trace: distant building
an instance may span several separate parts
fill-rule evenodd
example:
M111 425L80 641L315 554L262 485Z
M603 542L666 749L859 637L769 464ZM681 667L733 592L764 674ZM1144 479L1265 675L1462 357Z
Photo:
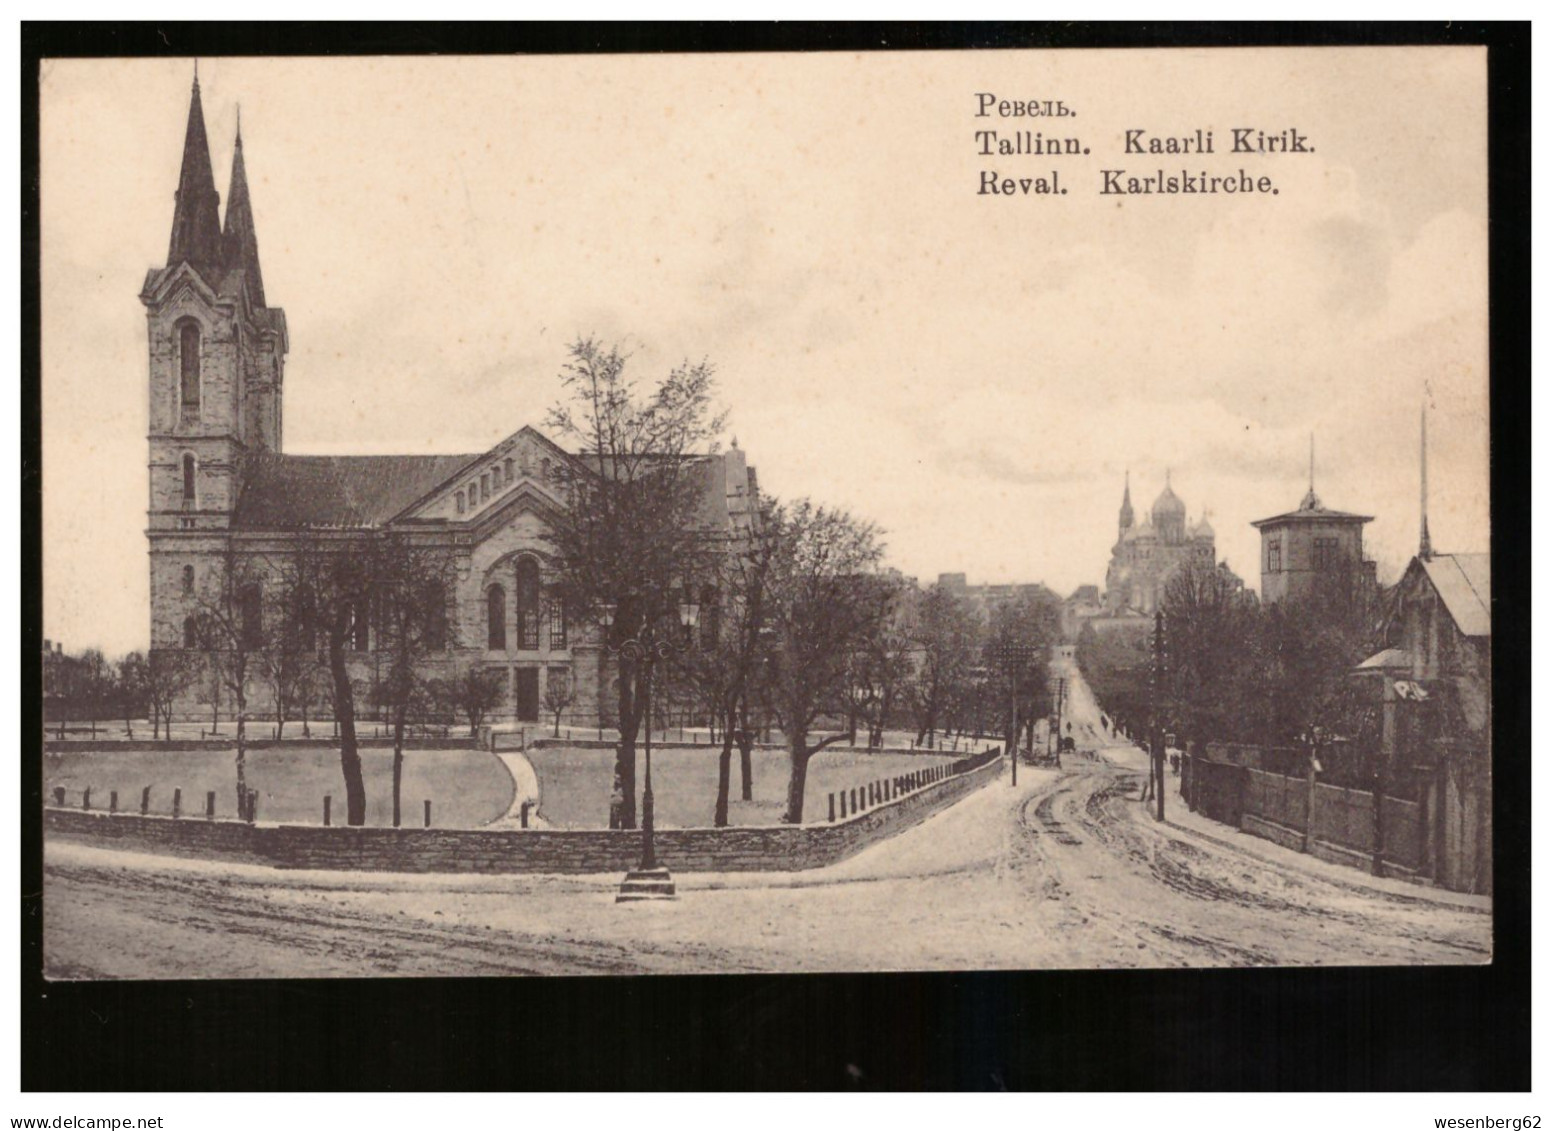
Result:
M1373 517L1326 508L1315 492L1312 449L1310 486L1297 510L1251 522L1261 535L1261 600L1268 605L1308 597L1323 583L1347 577L1372 589L1375 585L1375 563L1364 558L1363 528Z
M1043 595L1055 599L1055 593L1042 583L1017 583L994 585L990 584L970 586L967 582L967 575L963 573L940 573L937 583L940 588L958 597L983 616L989 615L992 610L1000 605L1017 601L1025 597L1037 598Z
M1171 575L1188 563L1211 567L1215 564L1215 533L1204 514L1197 524L1187 525L1185 504L1173 491L1166 471L1166 485L1153 504L1149 516L1135 524L1130 495L1128 474L1118 520L1118 535L1107 570L1103 603L1106 614L1112 617L1153 613L1159 604Z
M1105 610L1099 587L1091 584L1078 586L1062 603L1062 626L1064 637L1068 642L1076 641L1084 623L1090 618L1102 615Z

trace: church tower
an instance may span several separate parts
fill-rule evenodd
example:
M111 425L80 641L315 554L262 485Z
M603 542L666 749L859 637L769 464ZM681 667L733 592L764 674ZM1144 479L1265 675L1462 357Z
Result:
M283 365L288 346L283 311L266 307L240 135L234 155L225 229L223 233L196 69L192 90L166 266L149 270L140 297L146 310L149 348L149 532L151 543L153 646L175 646L173 627L184 619L170 612L169 587L189 595L185 568L197 559L220 551L241 491L244 461L251 453L280 450Z
M1118 537L1124 537L1126 531L1132 527L1134 522L1134 514L1129 491L1129 468L1126 473L1123 500L1119 513L1119 528Z

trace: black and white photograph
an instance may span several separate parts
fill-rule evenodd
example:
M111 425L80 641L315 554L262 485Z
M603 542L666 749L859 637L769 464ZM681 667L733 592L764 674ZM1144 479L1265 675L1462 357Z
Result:
M38 67L41 509L41 750L41 965L47 983L1484 966L1495 962L1494 627L1490 454L1488 49L1471 45L1029 49L42 58Z

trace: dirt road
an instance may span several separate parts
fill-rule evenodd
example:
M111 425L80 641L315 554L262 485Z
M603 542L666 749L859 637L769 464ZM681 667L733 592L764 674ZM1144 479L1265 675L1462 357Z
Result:
M1487 901L1464 899L1314 861L1224 828L1212 836L1156 823L1136 800L1144 767L1139 751L1111 745L1068 759L1062 771L1022 769L1017 789L1004 777L930 820L833 868L790 874L682 874L674 903L615 905L617 877L417 876L303 872L135 855L62 842L46 845L45 952L51 978L528 974L1370 964L1479 963L1491 958L1491 915ZM1104 738L1081 679L1069 705L1080 743Z

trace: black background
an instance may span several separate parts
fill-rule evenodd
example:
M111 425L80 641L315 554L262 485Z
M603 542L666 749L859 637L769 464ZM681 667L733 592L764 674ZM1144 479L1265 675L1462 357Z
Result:
M22 850L22 1085L26 1090L541 1090L884 1089L1513 1091L1530 1088L1529 308L1530 286L1530 32L1528 24L682 24L531 25L145 24L22 25L22 285L23 721L20 747ZM1481 44L1489 48L1492 498L1494 574L1495 864L1494 963L1479 967L575 978L48 983L41 978L41 551L39 442L38 65L40 57L537 53L1302 45Z

